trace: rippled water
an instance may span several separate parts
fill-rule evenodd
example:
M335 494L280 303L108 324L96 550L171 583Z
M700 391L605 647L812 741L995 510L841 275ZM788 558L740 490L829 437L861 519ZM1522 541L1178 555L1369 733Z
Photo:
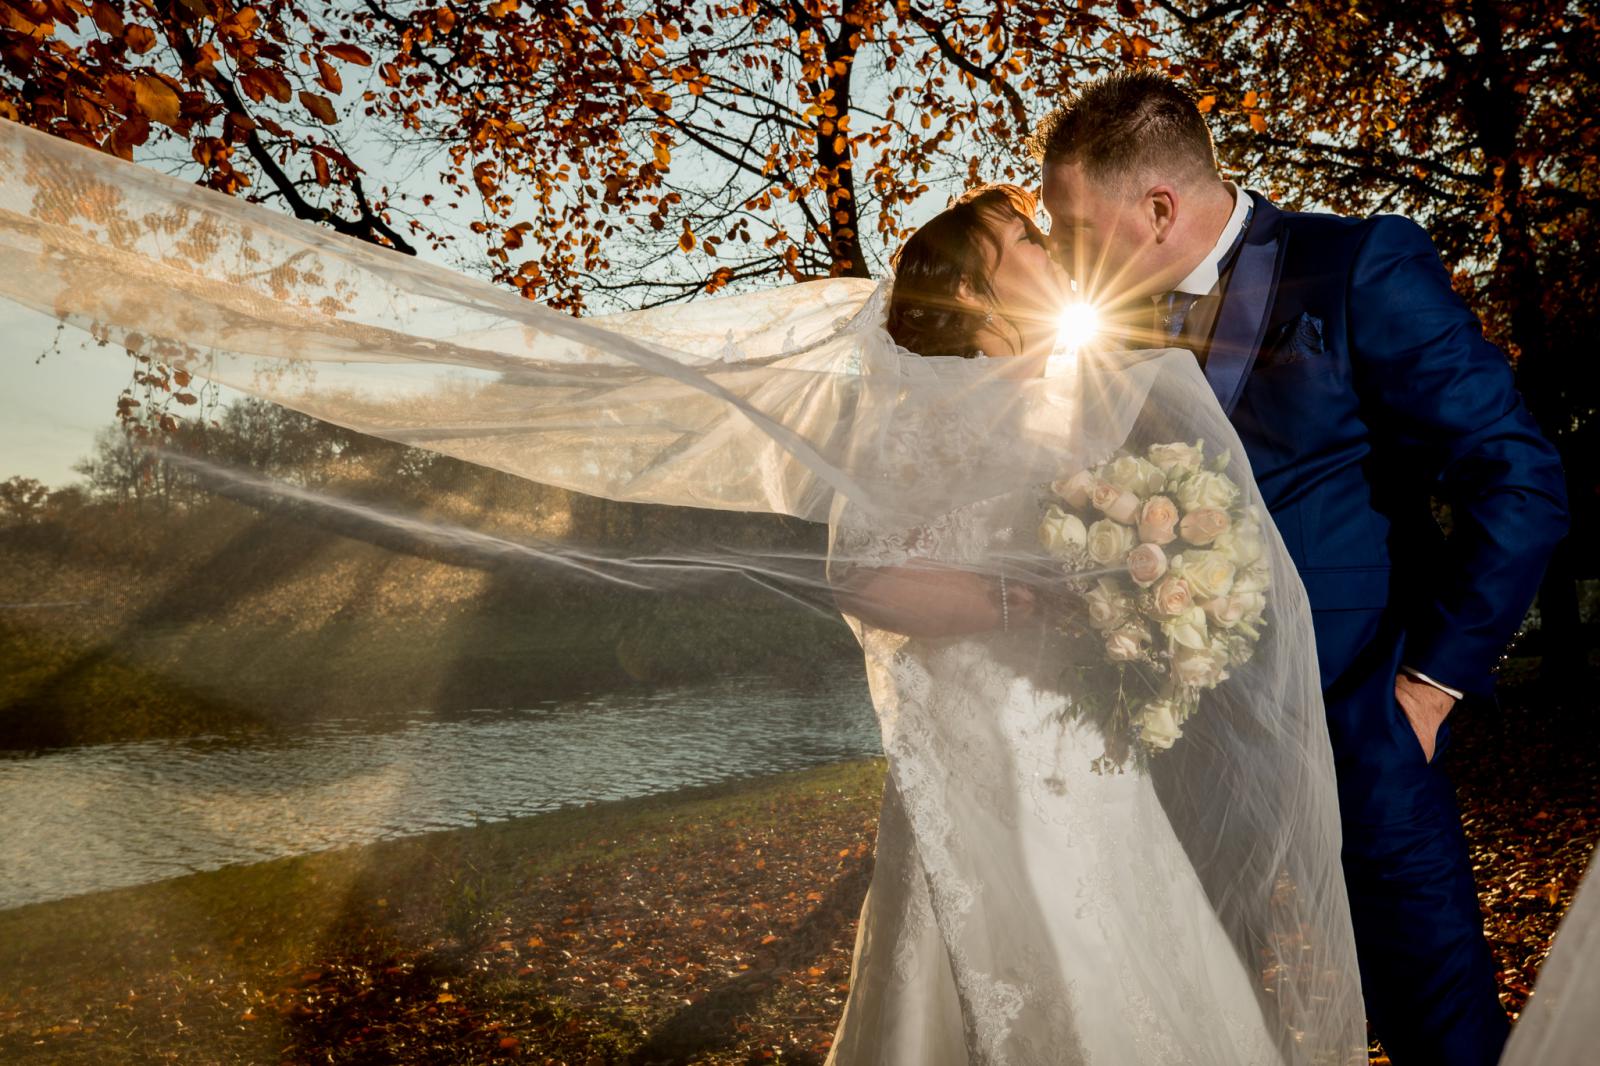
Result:
M202 870L496 820L758 774L802 768L882 751L864 682L856 675L801 692L760 679L728 680L715 685L547 702L523 710L416 716L380 729L370 721L330 720L292 736L200 739L101 745L0 760L0 909Z

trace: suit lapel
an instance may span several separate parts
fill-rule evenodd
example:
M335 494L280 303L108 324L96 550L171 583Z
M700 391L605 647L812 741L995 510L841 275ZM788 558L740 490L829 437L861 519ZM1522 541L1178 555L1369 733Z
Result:
M1263 198L1252 193L1255 199L1254 219L1229 273L1203 369L1206 377L1225 412L1231 416L1238 402L1264 336L1283 264L1287 235L1280 224L1281 212Z
M1227 275L1224 271L1224 276L1215 287L1195 304L1186 319L1182 335L1175 346L1193 351L1204 370L1208 357L1218 313L1223 297Z

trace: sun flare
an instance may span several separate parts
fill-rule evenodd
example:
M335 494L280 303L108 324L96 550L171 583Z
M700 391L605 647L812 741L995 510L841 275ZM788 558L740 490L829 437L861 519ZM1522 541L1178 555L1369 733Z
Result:
M1073 351L1080 350L1092 342L1101 329L1100 315L1097 308L1087 301L1076 301L1063 307L1058 320L1058 348Z

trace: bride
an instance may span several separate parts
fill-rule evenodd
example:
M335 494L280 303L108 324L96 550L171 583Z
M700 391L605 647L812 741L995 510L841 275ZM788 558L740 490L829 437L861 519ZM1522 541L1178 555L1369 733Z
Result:
M1039 522L1035 494L1025 489L975 501L909 530L875 523L847 504L835 515L834 574L841 602L865 650L889 764L873 877L858 927L851 988L829 1063L1264 1063L1364 1060L1359 1003L1350 996L1348 920L1340 894L1323 889L1309 950L1325 956L1330 1003L1309 1030L1265 1009L1277 990L1258 950L1231 939L1144 768L1108 768L1106 735L1072 706L1086 694L1061 679L1074 653L1053 629L1034 585L993 573L995 557L1028 555L1023 540ZM899 256L886 321L903 375L959 372L962 357L985 357L1009 379L1043 375L1055 345L1055 317L1066 298L1022 190L994 187L971 194L914 234ZM1276 708L1288 727L1262 745L1222 749L1229 770L1270 774L1282 763L1299 763L1306 795L1277 797L1324 807L1300 832L1328 833L1330 757L1293 725L1321 714L1316 691L1300 686L1294 704ZM964 413L951 416L904 442L934 470L958 463ZM1249 864L1232 874L1239 929L1264 929L1275 884L1248 879ZM1286 812L1256 811L1232 831L1269 830L1255 844L1292 851ZM1219 806L1244 803L1223 775L1212 799ZM1207 428L1215 445L1227 446L1215 417ZM1227 711L1243 717L1252 709L1243 700Z
M68 331L348 427L550 484L611 499L785 515L828 526L827 558L710 545L672 559L615 557L462 533L465 546L639 584L666 584L674 568L731 570L838 603L860 638L889 766L874 877L861 916L852 985L831 1057L838 1063L1351 1063L1365 1061L1362 1006L1341 870L1335 784L1305 594L1255 489L1243 451L1192 358L1181 352L1069 352L1056 346L1051 320L1062 295L1024 201L1003 190L979 193L930 223L909 242L892 283L840 278L673 308L578 321L515 295L0 120L0 313L47 316ZM1584 1028L1571 1001L1550 1000L1551 1033L1574 1057ZM1550 1046L1518 1031L1529 1063Z

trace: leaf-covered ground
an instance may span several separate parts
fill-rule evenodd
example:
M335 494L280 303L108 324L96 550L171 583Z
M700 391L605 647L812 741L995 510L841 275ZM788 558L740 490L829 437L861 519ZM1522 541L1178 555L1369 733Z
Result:
M193 877L0 913L0 1061L31 1063L173 1062L352 1063L821 1063L846 990L854 924L869 876L883 764L862 762ZM1531 690L1510 690L1502 713L1480 712L1458 721L1451 765L1459 782L1507 1007L1518 1011L1600 832L1600 723L1589 709L1547 707Z

